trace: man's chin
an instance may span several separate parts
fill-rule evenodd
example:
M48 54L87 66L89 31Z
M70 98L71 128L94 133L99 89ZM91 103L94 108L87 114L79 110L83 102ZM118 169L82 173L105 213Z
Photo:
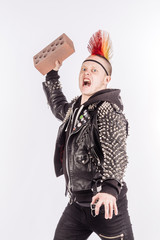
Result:
M83 90L81 91L82 95L91 96L93 93L91 91Z
M92 92L93 90L92 91L91 86L82 86L81 88L81 92L88 94Z

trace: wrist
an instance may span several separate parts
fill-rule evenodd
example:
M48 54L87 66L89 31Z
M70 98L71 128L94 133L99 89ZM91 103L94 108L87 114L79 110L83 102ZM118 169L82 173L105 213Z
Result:
M102 190L99 192L103 193L107 193L110 194L116 198L117 200L118 198L118 194L119 196L117 189L115 187L108 185L110 184L106 184L102 186Z
M47 73L46 77L46 81L54 81L59 79L60 77L58 74L58 69L57 71L55 70L51 70L51 71Z

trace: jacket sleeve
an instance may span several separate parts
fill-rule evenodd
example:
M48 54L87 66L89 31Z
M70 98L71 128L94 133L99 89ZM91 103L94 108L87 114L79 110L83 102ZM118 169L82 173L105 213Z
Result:
M51 109L51 110L55 116L57 118L62 121L63 121L69 108L71 105L71 103L68 103L68 102L62 91L62 89L61 84L59 80L60 76L58 75L58 71L51 70L46 76L46 80L47 81L43 82L42 81L43 89L47 98L48 103Z
M123 114L121 109L115 104L110 103L106 101L99 107L97 117L98 122L99 136L104 160L102 164L102 188L101 192L105 192L111 194L117 198L121 191L123 184L123 179L124 175L128 162L128 157L126 151L126 139L128 135L128 122Z

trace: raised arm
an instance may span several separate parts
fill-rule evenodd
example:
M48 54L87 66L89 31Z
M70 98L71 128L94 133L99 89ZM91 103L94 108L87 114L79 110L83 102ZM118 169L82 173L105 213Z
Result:
M63 95L61 84L59 80L60 76L58 75L58 71L61 65L57 60L56 63L56 67L48 73L47 73L45 82L42 82L43 88L47 98L48 103L55 117L62 121L64 120L66 113L68 109L71 105L71 103L68 103L68 102L64 94Z

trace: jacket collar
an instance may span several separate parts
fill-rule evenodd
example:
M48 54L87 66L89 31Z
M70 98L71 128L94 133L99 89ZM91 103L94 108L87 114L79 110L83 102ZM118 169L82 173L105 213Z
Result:
M83 105L85 106L83 107L88 107L88 109L92 109L99 101L108 101L108 102L116 104L123 112L123 105L120 94L121 90L120 89L108 88L106 89L105 89L98 91L91 96ZM74 108L76 107L80 107L80 106L82 95L80 95L75 101Z

